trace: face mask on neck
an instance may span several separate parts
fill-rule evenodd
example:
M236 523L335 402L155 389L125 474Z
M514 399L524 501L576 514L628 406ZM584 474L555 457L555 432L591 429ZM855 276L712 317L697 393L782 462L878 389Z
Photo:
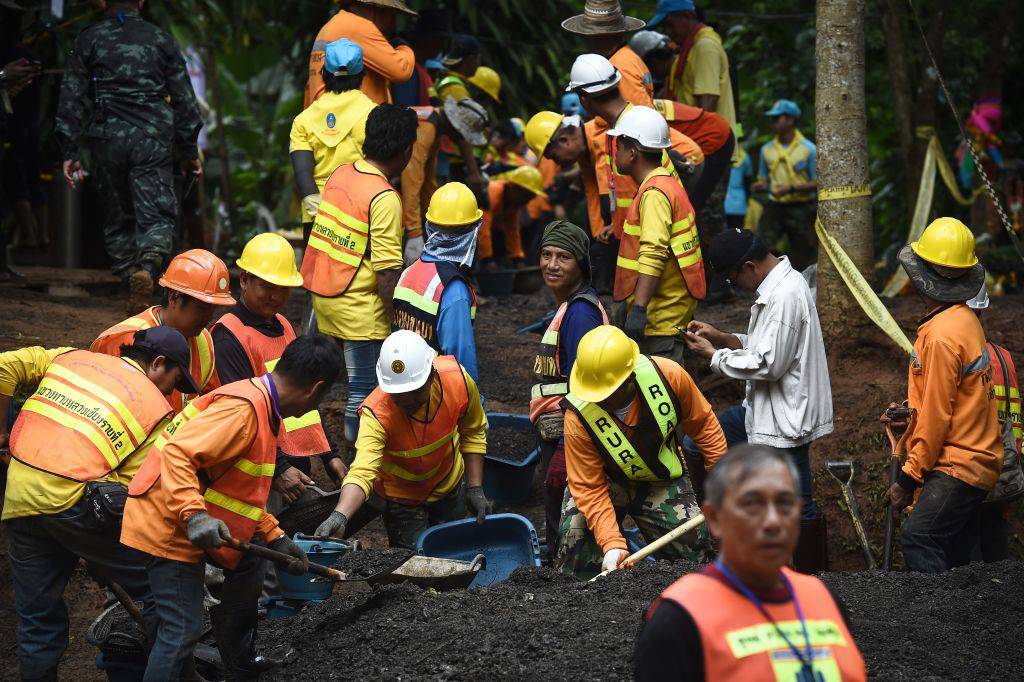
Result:
M440 230L427 221L426 228L427 240L424 247L424 253L436 259L457 263L461 267L468 267L472 262L475 256L479 223L467 232L456 233Z

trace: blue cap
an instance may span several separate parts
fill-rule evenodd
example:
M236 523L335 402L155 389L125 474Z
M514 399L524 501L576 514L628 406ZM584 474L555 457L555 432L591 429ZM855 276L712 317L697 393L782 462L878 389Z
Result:
M444 68L442 63L439 59L433 58L425 60L424 67L429 70L440 70Z
M666 15L674 12L687 11L693 11L697 8L692 0L659 0L656 7L656 13L646 24L647 28L652 28L658 25L665 19Z
M337 76L355 75L363 72L363 53L360 46L347 38L342 38L327 45L325 52L325 60L324 67L327 72Z
M781 99L776 101L771 109L765 112L765 115L772 117L785 115L799 118L801 114L800 108L793 100Z
M585 116L585 110L578 95L576 92L563 94L561 101L561 107L563 114L570 116L576 115Z

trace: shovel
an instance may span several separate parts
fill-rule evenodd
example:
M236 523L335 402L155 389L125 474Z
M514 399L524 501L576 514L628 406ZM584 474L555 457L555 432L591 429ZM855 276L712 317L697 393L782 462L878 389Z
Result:
M392 573L408 560L408 555L392 565L386 566L381 570L369 576L350 577L347 573L310 561L306 571L327 580L337 582L361 582L372 581ZM266 547L248 542L230 538L225 543L228 547L272 561L283 567L289 566L297 560L290 555L272 550Z
M852 487L855 470L854 463L849 461L827 461L826 466L829 473L840 485L844 499L849 510L855 530L860 540L867 563L867 569L872 570L877 568L876 560L870 547L861 516L858 509Z
M910 431L910 424L914 416L914 409L907 407L896 407L886 409L886 416L893 420L900 421L907 421L907 428L900 437L896 436L891 423L885 423L886 434L891 444L889 474L889 485L896 483L900 468L901 454L904 441ZM891 505L886 500L885 523L885 539L883 556L882 569L887 572L891 570L895 527L895 514Z
M624 559L618 568L626 568L631 567L680 537L694 530L704 523L704 514L698 514L666 534ZM618 569L609 569L599 574L589 581L592 582Z

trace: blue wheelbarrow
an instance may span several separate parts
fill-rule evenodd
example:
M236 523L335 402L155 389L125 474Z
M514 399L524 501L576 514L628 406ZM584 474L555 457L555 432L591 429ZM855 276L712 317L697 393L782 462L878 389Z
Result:
M487 454L484 459L484 480L483 484L485 493L490 500L502 504L512 504L524 502L531 494L535 468L540 458L540 449L536 448L524 460L518 461ZM511 428L530 433L534 428L527 415L519 415L507 413L491 413L487 415L488 423L491 428Z
M494 584L506 579L518 567L540 567L540 547L536 531L530 521L520 515L503 513L488 516L482 524L478 524L474 518L445 523L429 528L420 535L417 544L418 553L427 556L466 561L474 561L478 555L484 555L485 567L480 570L470 585L471 588Z

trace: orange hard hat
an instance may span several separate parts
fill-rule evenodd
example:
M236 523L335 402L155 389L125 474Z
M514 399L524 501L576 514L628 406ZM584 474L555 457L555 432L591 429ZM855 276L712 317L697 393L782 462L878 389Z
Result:
M230 277L227 267L223 261L212 253L202 249L192 249L174 257L159 280L159 284L168 289L175 290L202 301L216 305L232 305L236 303L230 292Z

